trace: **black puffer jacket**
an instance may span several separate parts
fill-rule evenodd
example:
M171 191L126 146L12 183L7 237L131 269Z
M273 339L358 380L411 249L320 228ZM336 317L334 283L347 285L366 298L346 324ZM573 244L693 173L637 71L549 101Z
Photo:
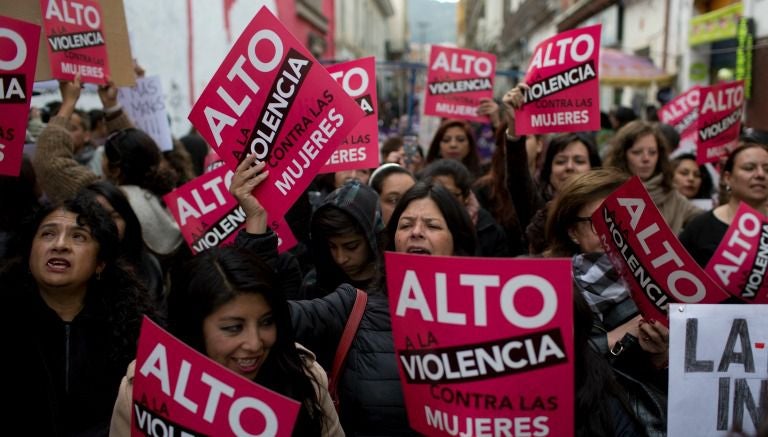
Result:
M339 384L340 408L339 414L342 426L348 436L393 436L418 435L409 429L397 367L392 335L388 301L386 295L373 293L369 297L361 322L349 351ZM343 283L333 292L322 298L300 301L289 301L296 340L314 352L320 364L330 373L332 362L345 325L354 304L356 293L355 287ZM254 235L241 231L236 240L236 245L250 250L274 265L277 241L275 234L271 231L260 235ZM283 288L296 272L279 271Z

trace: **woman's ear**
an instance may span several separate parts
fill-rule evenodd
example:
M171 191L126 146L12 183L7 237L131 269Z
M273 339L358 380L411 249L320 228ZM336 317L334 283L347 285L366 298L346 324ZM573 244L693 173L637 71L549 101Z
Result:
M569 229L568 231L568 235L571 240L574 244L578 245L580 244L575 232L573 229Z

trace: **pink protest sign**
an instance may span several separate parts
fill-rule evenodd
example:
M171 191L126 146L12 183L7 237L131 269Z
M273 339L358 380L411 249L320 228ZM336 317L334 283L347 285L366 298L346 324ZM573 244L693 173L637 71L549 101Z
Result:
M106 78L110 76L105 38L103 28L103 16L99 2L92 0L40 0L49 56L52 78L66 80L73 80L77 72L81 73L81 81L98 84L106 83Z
M723 286L725 290L747 302L764 304L768 302L768 218L744 203L741 203L726 234L706 267L706 271Z
M700 100L701 104L700 113L697 123L697 163L701 164L709 162L716 162L723 156L727 155L731 149L735 147L738 140L744 101L743 81L734 82L724 83L700 88Z
M385 257L392 329L408 418L412 428L422 434L432 436L493 435L574 436L573 328L571 262L567 259L509 259L442 257L386 252Z
M192 109L189 119L202 135L217 151L231 169L235 169L238 162L247 155L256 154L258 159L266 162L270 173L265 182L259 185L253 192L272 217L282 217L308 185L344 138L364 116L359 104L349 97L327 72L266 8L262 8L244 30Z
M605 250L629 286L634 300L645 318L660 320L667 326L667 308L670 303L720 303L728 298L727 293L707 275L688 253L668 226L656 207L639 178L633 177L609 196L595 212L592 217L593 226L600 237Z
M131 435L136 437L150 435L185 435L192 436L207 435L226 436L243 435L290 436L300 407L299 403L263 387L225 368L177 339L145 317L142 326L137 353L131 410Z
M0 175L17 176L20 171L35 72L39 42L40 27L34 24L6 17L0 15Z
M364 112L365 116L352 130L337 149L332 154L320 171L324 173L364 168L374 168L379 165L378 146L378 116L375 71L375 57L368 57L360 59L328 66L327 70L330 74L342 87L347 94L356 101Z
M530 88L524 95L525 102L520 110L516 111L515 130L518 135L581 131L596 131L600 129L599 85L598 74L601 25L595 25L564 32L543 41L535 49L524 80Z
M697 121L699 113L700 91L700 86L694 86L687 91L679 95L661 108L658 113L661 121L674 127L676 131L680 134L680 142L696 141L697 131Z
M430 52L430 59L427 74L427 80L424 104L424 114L454 119L458 118L481 122L488 122L487 116L477 116L476 111L482 98L492 98L496 63L494 54L466 49L433 45Z
M246 218L245 213L239 206L237 200L228 192L234 172L223 165L211 171L205 173L164 196L164 200L181 230L182 234L191 250L195 254L214 247L233 243L239 230L244 227ZM280 243L277 249L281 252L295 246L296 242L287 224L282 220L276 223L281 229L277 231Z

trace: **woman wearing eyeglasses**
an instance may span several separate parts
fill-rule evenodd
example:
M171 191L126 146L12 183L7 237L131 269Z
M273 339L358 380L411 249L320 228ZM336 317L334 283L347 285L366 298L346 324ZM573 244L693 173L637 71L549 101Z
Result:
M617 357L624 352L624 359L631 354L623 350L639 342L639 348L633 346L632 357L636 357L637 373L646 376L644 382L660 388L656 390L661 402L665 402L665 383L659 379L654 369L663 369L668 359L668 332L658 321L642 319L626 284L612 265L602 246L592 222L592 215L606 198L627 180L628 176L611 169L596 169L574 176L564 183L549 208L545 229L548 247L543 254L548 257L572 257L574 284L593 312L593 326L589 341L596 351L616 364ZM644 410L636 412L649 432L665 429L664 409L660 408L654 414ZM637 386L637 374L627 379L623 373L617 375L624 386L630 391ZM642 401L632 403L636 408L644 406Z

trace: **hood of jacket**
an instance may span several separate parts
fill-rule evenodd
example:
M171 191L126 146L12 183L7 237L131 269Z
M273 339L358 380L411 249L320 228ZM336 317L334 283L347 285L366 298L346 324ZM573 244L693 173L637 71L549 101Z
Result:
M381 249L379 245L379 236L384 229L380 208L378 194L369 186L353 180L338 188L327 195L312 216L310 234L311 250L317 272L317 284L324 288L331 287L331 290L343 282L351 283L350 279L335 263L329 249L326 236L319 229L317 225L318 213L328 208L336 208L349 215L364 233L365 239L373 256L377 258Z

